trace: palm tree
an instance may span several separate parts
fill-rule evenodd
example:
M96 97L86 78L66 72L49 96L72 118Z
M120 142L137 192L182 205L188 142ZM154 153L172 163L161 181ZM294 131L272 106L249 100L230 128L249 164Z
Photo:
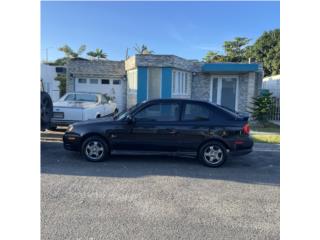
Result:
M87 53L87 55L92 57L93 58L97 58L98 60L101 59L105 59L107 58L107 54L103 52L103 50L98 48L94 51L91 51Z
M77 51L74 51L71 47L66 44L67 45L61 46L63 47L58 48L58 50L64 52L66 58L70 59L71 58L76 58L80 56L85 50L86 49L86 45L81 45Z
M154 51L150 50L149 50L147 46L143 44L140 46L136 44L136 46L134 48L137 53L140 54L146 55L154 53Z

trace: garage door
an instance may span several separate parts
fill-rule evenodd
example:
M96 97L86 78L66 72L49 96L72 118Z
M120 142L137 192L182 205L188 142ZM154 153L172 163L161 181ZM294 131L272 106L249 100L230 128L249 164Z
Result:
M122 84L123 84L122 80L114 79L93 79L78 78L80 79L76 79L75 87L75 91L78 92L90 92L103 93L115 98L115 102L117 103L117 107L119 110L123 110L123 95L124 93Z

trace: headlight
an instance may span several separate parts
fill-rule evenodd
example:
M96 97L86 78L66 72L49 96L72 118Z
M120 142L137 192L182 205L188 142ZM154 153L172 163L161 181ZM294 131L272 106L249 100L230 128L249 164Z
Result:
M71 132L74 128L73 125L69 125L67 129L67 132Z

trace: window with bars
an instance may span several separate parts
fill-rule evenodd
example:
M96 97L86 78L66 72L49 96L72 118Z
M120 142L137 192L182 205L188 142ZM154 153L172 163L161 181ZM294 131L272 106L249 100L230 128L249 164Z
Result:
M191 73L180 71L173 71L172 80L172 94L179 95L189 95L190 91L191 81Z

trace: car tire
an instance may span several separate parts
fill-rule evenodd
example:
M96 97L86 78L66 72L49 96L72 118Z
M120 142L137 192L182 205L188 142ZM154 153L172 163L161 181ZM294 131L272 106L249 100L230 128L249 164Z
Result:
M41 130L47 129L50 124L53 114L53 104L50 95L46 92L41 92Z
M106 160L109 154L109 149L108 145L104 139L98 136L91 136L86 139L83 143L81 148L81 152L85 159L91 162L100 162Z
M227 152L225 146L219 142L215 141L210 141L202 146L198 154L198 159L205 165L209 167L218 167L225 163L227 159Z

